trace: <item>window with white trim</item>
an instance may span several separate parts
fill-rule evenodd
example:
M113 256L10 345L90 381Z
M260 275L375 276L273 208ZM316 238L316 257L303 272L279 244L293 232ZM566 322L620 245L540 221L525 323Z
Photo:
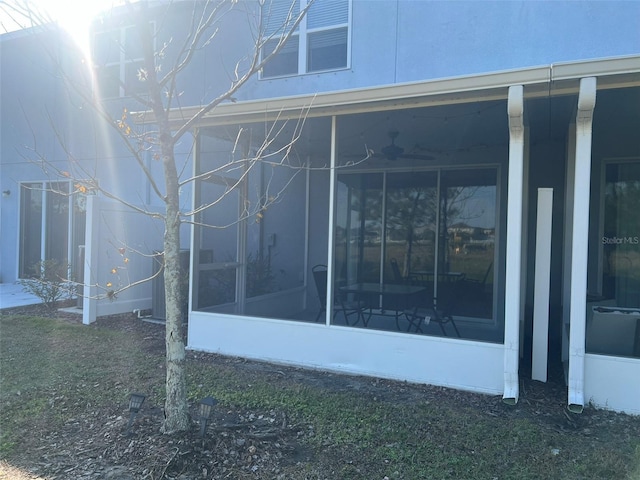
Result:
M80 251L80 246L84 246L86 217L86 196L80 192L68 181L56 182L25 182L20 184L19 274L19 278L28 278L34 275L34 268L40 261L55 260L61 265L69 265L80 266L76 264Z
M590 250L599 252L599 264L591 267L598 267L599 286L592 285L591 291L597 292L587 305L586 342L586 353L640 358L640 217L637 212L640 201L640 158L630 158L605 160L600 175L600 202L591 202L590 229L600 231L595 243L589 246Z
M349 53L350 0L315 0L293 34L284 46L263 68L262 78L270 78L339 69L348 67ZM269 0L263 7L266 42L262 49L262 59L273 52L282 36L288 32L291 25L300 13L307 5L307 0Z
M112 98L144 93L145 85L141 73L143 65L143 53L138 35L134 26L127 26L96 33L93 39L93 57L96 81L101 97L106 98Z

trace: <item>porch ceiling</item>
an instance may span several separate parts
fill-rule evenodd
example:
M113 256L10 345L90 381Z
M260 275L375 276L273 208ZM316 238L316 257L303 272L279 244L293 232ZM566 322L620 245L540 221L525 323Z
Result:
M337 142L338 162L357 161L365 156L367 149L379 154L391 142L390 131L398 132L395 142L405 153L431 157L431 160L414 160L412 165L428 165L449 159L459 152L478 152L495 147L507 147L509 141L506 99L453 104L337 115ZM562 142L566 139L569 125L575 121L577 95L568 94L560 96L535 97L525 101L525 123L529 127L530 144ZM300 137L293 150L301 158L321 158L327 165L330 157L331 133L331 116L283 120L278 127L278 137L273 139L272 150L282 147L291 139L304 121ZM640 87L599 91L596 109L597 118L607 117L611 120L597 123L600 138L615 138L620 125L635 117L640 106ZM220 138L234 139L237 131L237 124L202 128L202 133ZM254 143L261 142L271 129L274 122L238 124L252 128ZM398 162L382 158L367 159L372 167L390 168L402 165Z
M525 116L532 144L547 141L562 141L567 133L568 126L574 119L579 81L584 76L598 76L598 88L603 90L640 85L639 57L625 57L555 65L551 66L402 85L386 86L355 91L332 92L315 96L282 98L220 106L201 122L200 133L220 138L234 138L237 125L252 126L253 143L258 143L277 118L283 126L271 147L276 148L290 141L304 120L304 128L294 150L301 157L308 156L328 159L330 155L331 116L336 115L339 161L362 158L368 149L378 153L391 142L389 131L398 131L395 142L405 153L431 156L436 161L446 155L508 145L508 130L506 108L506 98L509 85L525 85ZM612 111L628 109L625 100L613 97L607 100ZM372 159L382 163L386 159Z
M486 101L395 110L385 110L337 116L337 134L338 156L340 161L355 161L365 156L367 150L379 153L392 142L390 132L397 132L395 144L404 149L405 154L424 156L432 159L414 160L420 164L428 165L458 152L470 152L509 145L506 99ZM577 102L575 95L551 98L533 99L527 102L527 122L530 127L532 142L564 139ZM296 142L295 151L300 157L329 158L331 139L331 117L313 117L304 119L305 125L300 139ZM294 136L295 129L300 127L300 119L282 121L278 128L278 137L273 140L272 149L280 148ZM201 129L202 133L219 138L234 139L237 130L235 126L226 125ZM272 122L239 124L245 127L252 127L254 143L260 143L272 128ZM382 158L373 158L377 165L391 165L395 161Z

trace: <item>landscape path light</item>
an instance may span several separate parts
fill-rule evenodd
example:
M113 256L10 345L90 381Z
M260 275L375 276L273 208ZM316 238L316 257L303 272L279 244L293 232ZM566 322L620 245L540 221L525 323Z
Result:
M146 397L142 394L136 393L131 393L129 401L129 408L130 414L129 421L127 427L127 434L130 434L130 429L132 425L133 421L135 417L139 411Z
M200 424L201 428L200 432L200 436L204 438L206 430L207 426L207 423L211 415L213 407L218 403L217 400L210 396L208 396L201 400L199 412L200 416Z

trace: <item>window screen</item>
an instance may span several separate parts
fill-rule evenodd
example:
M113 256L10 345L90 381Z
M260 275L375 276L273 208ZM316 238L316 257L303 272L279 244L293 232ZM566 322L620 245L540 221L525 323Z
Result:
M340 68L346 66L347 62L347 37L348 33L347 28L343 28L335 30L329 30L310 33L308 41L308 72Z
M347 67L348 63L349 7L349 0L322 0L313 3L304 19L300 23L294 34L280 52L269 60L263 69L262 78L300 74ZM266 37L274 37L267 40L262 50L262 59L273 52L281 36L290 29L301 9L306 8L307 0L298 0L293 4L288 0L272 0L264 5L263 10Z

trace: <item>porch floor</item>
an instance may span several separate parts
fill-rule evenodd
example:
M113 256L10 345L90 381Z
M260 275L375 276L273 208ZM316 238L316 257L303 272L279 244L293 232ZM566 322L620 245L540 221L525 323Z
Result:
M42 301L36 296L23 291L22 285L15 283L0 283L0 309L17 307L38 304Z
M400 316L397 323L395 317L383 315L371 315L366 328L360 320L356 323L352 315L347 324L343 315L339 313L335 318L334 325L347 326L376 330L400 332L413 335L444 336L439 324L431 322L427 325L423 322L421 326L422 332L417 332L413 329L407 333L410 324L404 315ZM498 343L503 342L503 332L496 326L462 319L454 319L462 339ZM318 315L318 309L308 309L293 316L289 319L296 321L300 321L313 323ZM458 338L452 324L444 324L447 338ZM324 322L324 313L317 323Z

